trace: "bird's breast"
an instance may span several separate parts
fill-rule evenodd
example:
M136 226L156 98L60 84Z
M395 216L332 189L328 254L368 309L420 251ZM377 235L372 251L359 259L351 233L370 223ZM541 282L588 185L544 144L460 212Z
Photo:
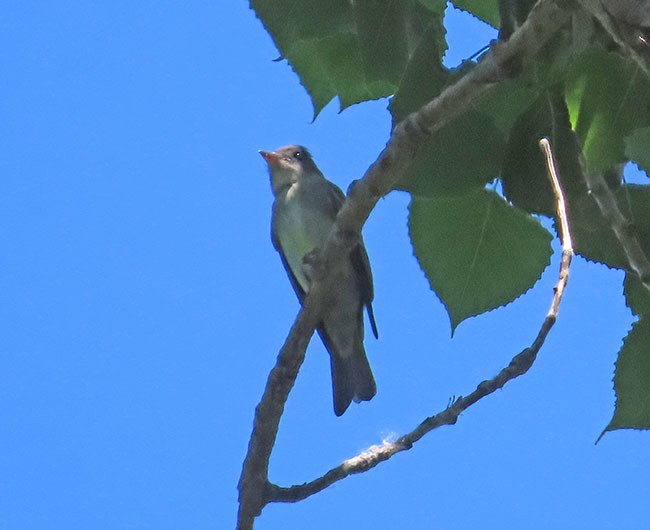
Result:
M333 219L328 219L325 210L307 196L297 187L291 187L283 197L279 197L275 212L274 225L275 233L285 258L293 273L305 291L307 291L309 282L304 273L303 266L303 257L317 247L321 247L333 224Z

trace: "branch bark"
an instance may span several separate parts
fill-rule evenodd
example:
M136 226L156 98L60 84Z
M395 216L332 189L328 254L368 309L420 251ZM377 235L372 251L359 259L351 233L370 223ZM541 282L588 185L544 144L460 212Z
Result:
M540 0L524 23L505 43L497 42L474 69L456 83L443 91L438 97L407 117L395 127L387 145L378 158L368 169L362 179L354 183L320 254L320 260L323 270L333 272L358 239L362 227L378 200L390 191L412 159L426 137L437 130L492 86L536 54L570 16L570 4L563 0ZM255 518L277 493L277 488L268 482L268 463L285 403L304 358L306 348L318 320L318 312L325 294L331 287L332 274L326 274L320 279L316 278L271 372L262 399L256 408L253 429L239 484L238 530L251 530ZM486 395L498 388L498 378L483 383L470 396L460 399L446 411L427 420L408 437L397 441L403 444L410 445L434 425L451 414L455 421L454 411L473 404L480 394ZM519 370L520 360L506 370ZM527 359L526 349L521 355Z

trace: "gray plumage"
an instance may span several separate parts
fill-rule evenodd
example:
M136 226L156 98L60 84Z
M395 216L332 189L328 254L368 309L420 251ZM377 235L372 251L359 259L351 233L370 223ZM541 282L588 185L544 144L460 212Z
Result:
M259 151L269 166L273 193L275 197L272 216L272 241L281 258L295 292L302 304L310 285L309 269L302 260L315 248L321 248L345 199L343 192L335 185L327 180L316 166L307 149L301 146L287 146L272 152ZM337 275L334 283L337 287L325 305L325 312L317 330L330 355L335 415L343 415L352 400L357 402L369 400L376 394L376 385L363 345L364 329L363 310L366 306L374 336L378 336L372 308L373 288L371 268L362 239L353 249Z

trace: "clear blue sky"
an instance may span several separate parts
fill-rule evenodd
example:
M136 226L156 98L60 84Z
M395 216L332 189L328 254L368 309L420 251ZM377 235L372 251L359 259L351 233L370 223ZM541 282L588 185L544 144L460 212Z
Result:
M253 411L298 305L269 237L271 196L266 169L256 151L295 142L307 144L327 176L344 188L374 160L387 138L390 123L385 101L356 106L340 114L334 101L313 124L310 100L286 64L272 62L279 53L245 2L13 2L3 7L0 36L0 409L0 530L209 529L233 528L236 510L236 486L251 429ZM616 353L633 319L621 297L622 274L576 259L560 318L532 371L463 414L457 425L436 430L410 450L364 475L352 477L301 504L268 506L255 529L506 528L640 528L647 519L650 467L649 434L630 431L613 433L593 444L613 412L612 376ZM451 396L467 394L531 342L548 308L557 271L557 257L533 291L504 309L464 322L451 340L448 317L413 259L406 228L408 195L393 193L380 203L363 231L374 270L379 341L365 341L378 384L378 396L337 419L332 412L328 358L318 339L313 340L282 421L270 472L273 481L285 485L307 481L370 445L400 433L446 406ZM455 14L450 33L450 65L489 42L494 33Z

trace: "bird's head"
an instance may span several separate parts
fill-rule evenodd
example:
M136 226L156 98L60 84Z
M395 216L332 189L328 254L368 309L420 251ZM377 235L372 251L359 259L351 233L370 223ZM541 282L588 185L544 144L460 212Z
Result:
M297 145L292 145L283 147L271 152L260 150L259 152L266 162L268 166L271 178L271 182L274 194L276 194L307 176L312 175L320 175L320 172L316 166L309 152L305 147Z

